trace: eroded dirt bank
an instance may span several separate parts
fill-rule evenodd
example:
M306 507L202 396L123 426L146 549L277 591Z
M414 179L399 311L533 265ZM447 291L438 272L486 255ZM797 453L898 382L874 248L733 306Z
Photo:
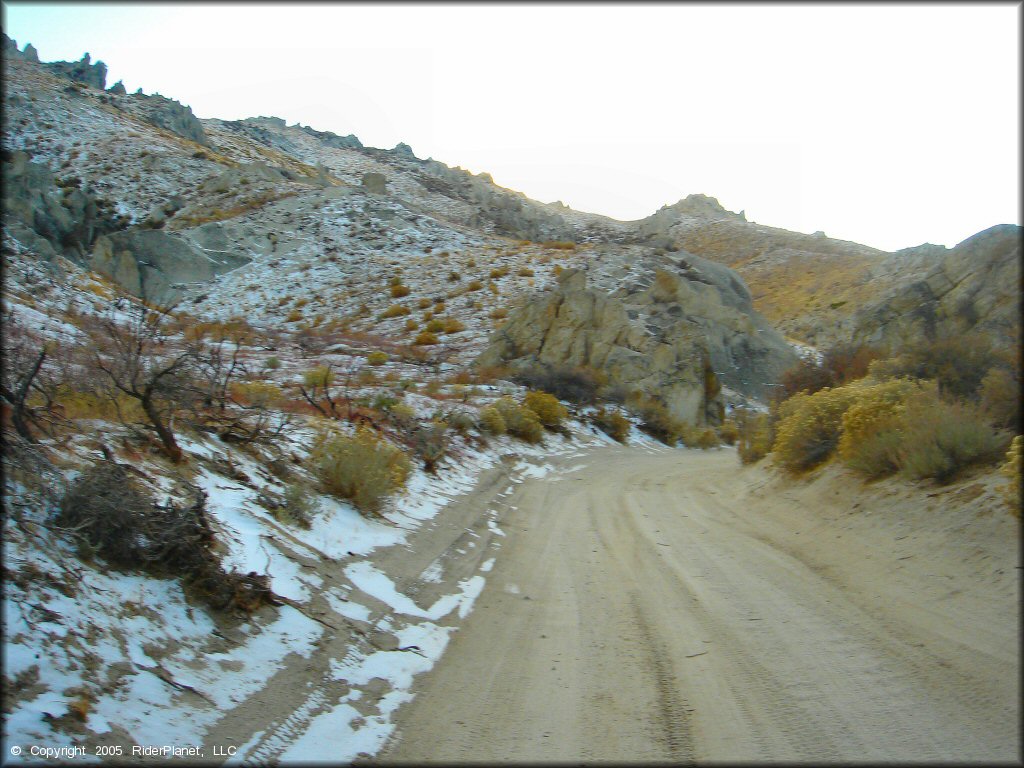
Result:
M486 587L435 669L416 679L414 700L400 709L394 736L376 761L598 761L603 760L794 761L1014 761L1019 759L1018 524L992 494L995 478L963 482L949 489L909 489L893 480L865 487L833 468L798 483L782 481L758 467L741 469L733 451L603 449L552 476L525 481L510 498L501 523L507 535Z

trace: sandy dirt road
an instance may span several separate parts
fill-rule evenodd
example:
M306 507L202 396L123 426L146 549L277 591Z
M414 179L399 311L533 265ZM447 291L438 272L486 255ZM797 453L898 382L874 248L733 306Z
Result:
M614 448L593 452L584 466L519 484L501 521L507 535L482 595L436 667L416 680L414 700L399 711L396 734L374 760L382 762L721 761L1019 761L1018 522L994 505L990 488L966 484L927 496L922 489L910 495L888 481L849 494L850 478L827 475L801 484L784 483L757 467L741 469L733 450L645 452Z

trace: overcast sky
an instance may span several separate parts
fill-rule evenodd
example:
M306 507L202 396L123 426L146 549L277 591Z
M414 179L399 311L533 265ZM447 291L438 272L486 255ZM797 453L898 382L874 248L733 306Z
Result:
M43 60L78 60L85 51L109 65L108 86L121 78L129 91L159 92L191 106L198 116L234 119L267 114L344 135L354 133L365 145L388 148L405 141L419 156L493 175L496 182L542 200L627 220L641 218L691 193L705 193L760 224L829 235L891 250L927 242L952 245L996 223L1020 223L1020 6L1013 4L863 5L525 4L436 5L380 4L129 4L4 2L4 31L22 47L31 41Z

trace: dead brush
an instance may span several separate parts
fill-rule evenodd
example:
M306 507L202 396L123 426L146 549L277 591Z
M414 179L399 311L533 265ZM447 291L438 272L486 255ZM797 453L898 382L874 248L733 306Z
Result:
M185 592L218 610L237 608L250 614L264 604L276 604L267 575L225 572L214 549L216 541L206 510L206 493L196 488L195 501L186 506L157 506L124 466L109 460L97 464L84 472L65 494L54 517L55 524L76 538L81 552L86 556L97 555L118 569L143 571L157 577L181 579Z

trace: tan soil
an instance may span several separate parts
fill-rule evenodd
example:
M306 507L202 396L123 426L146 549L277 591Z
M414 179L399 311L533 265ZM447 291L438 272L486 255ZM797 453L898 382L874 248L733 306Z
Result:
M520 484L499 521L506 534L482 595L434 669L415 680L416 699L399 710L396 733L377 761L860 761L1019 761L1019 527L993 491L1001 481L991 474L943 489L887 481L867 486L832 467L807 480L786 481L759 467L740 468L733 450L648 452L617 447L562 461L564 473Z

